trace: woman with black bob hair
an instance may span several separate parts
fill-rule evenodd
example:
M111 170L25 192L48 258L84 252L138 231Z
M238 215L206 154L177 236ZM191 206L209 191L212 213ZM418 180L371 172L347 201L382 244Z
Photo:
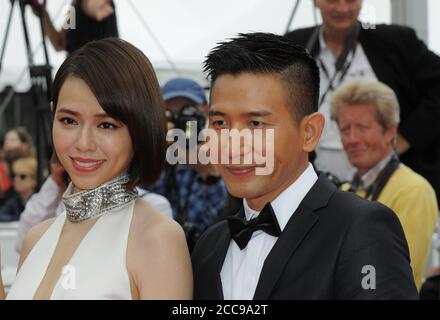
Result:
M135 186L150 186L159 176L165 159L166 137L164 111L160 88L151 63L140 50L123 40L109 38L87 44L69 57L61 66L54 81L52 108L54 115L53 134L54 148L60 162L72 180L63 197L65 212L56 218L42 223L29 231L23 246L17 278L6 299L192 299L192 277L191 264L184 233L178 224L163 215L138 198Z

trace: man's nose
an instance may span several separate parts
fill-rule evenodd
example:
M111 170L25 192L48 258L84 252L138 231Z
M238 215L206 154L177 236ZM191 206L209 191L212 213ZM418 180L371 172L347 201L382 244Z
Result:
M348 13L351 9L350 5L349 0L339 0L337 4L336 8L339 13Z
M229 155L230 159L234 163L238 162L239 164L243 158L248 156L251 154L252 150L253 136L251 130L247 129L241 129L235 128L228 132L230 133L226 136L225 134L221 139L225 142L221 143L227 148L225 148Z
M354 129L351 129L349 133L349 134L348 138L350 143L354 144L359 143L360 139L360 135L358 131Z

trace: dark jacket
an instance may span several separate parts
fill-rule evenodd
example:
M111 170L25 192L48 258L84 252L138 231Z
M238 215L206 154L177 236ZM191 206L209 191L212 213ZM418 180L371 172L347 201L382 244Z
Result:
M417 299L418 295L414 282L409 260L408 246L400 222L392 210L380 204L364 200L353 194L339 191L322 173L318 180L303 200L283 231L265 261L253 299ZM223 299L220 273L231 239L227 222L222 221L209 229L204 233L195 248L192 257L194 280L194 299ZM375 289L368 289L364 283L374 284L364 277L373 276L370 265L375 268Z

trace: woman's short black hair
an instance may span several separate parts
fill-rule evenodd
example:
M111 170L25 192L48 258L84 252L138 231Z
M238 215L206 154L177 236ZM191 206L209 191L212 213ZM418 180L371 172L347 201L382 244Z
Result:
M128 128L133 145L134 155L129 171L130 177L129 186L151 186L160 175L165 162L166 140L166 124L162 97L160 87L155 72L148 58L138 49L126 41L115 38L108 38L102 40L91 42L76 51L66 59L58 71L54 80L52 101L53 105L53 112L55 113L61 88L68 77L73 76L80 78L86 83L94 94L103 110L111 117L123 122Z
M286 89L286 96L291 113L298 122L305 116L318 110L319 90L320 81L318 65L305 49L286 37L269 33L254 33L240 34L229 41L219 43L208 55L204 63L204 69L214 86L216 78L226 74L235 75L246 73L272 75L279 77Z

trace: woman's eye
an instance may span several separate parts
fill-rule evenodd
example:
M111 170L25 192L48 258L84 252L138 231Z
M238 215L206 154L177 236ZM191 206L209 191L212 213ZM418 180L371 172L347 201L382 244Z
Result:
M70 118L64 117L63 119L62 117L59 121L64 124L67 125L72 125L76 124L76 121Z
M100 128L105 129L116 129L117 127L117 126L111 123L105 122L106 123L101 123L99 126Z

